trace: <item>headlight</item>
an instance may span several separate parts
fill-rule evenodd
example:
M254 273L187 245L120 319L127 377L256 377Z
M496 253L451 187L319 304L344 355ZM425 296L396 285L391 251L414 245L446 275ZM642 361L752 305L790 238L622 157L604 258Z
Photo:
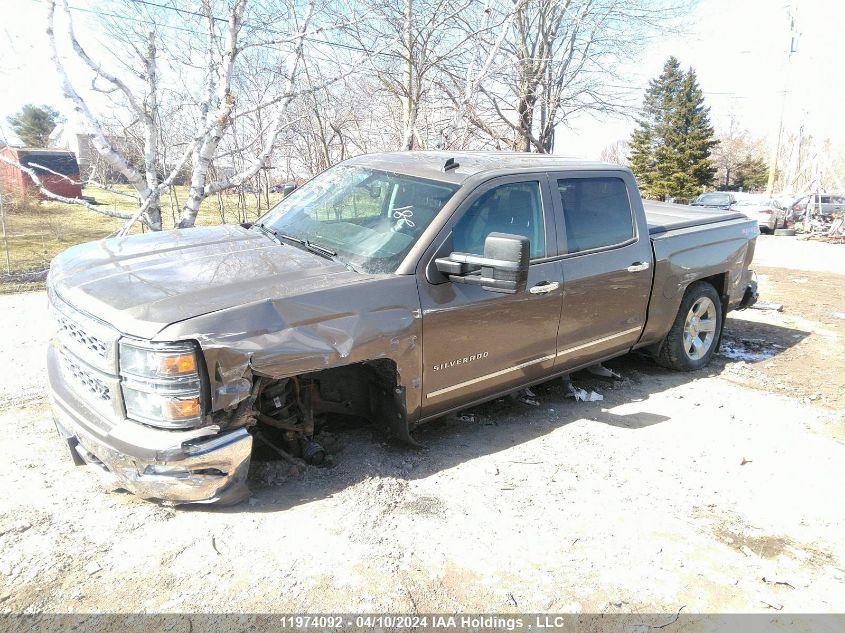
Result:
M128 417L152 425L165 428L183 428L197 426L202 419L202 377L200 373L199 349L195 344L187 342L167 344L156 344L140 341L120 340L119 362L124 403Z
M197 376L197 363L195 351L192 347L181 346L155 349L137 347L128 343L121 343L120 350L120 368L122 373L150 379L162 379Z

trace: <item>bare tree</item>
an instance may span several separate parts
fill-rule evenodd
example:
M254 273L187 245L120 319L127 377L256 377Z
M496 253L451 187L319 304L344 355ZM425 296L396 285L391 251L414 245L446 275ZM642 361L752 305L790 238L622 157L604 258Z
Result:
M727 189L731 187L735 179L737 166L743 161L750 157L766 160L766 148L764 139L753 138L747 129L742 128L735 114L731 113L728 120L728 126L717 135L718 143L713 150L713 158L717 166L716 179L717 186L722 189Z
M494 11L494 0L486 0L479 25L465 21L467 36L467 59L461 61L466 64L465 69L446 62L446 71L452 83L442 83L443 91L454 107L452 119L442 132L442 148L454 146L463 148L469 145L472 129L468 123L467 116L470 111L474 111L479 87L496 69L496 62L502 47L506 40L515 17L526 4L528 0L514 0L503 5L501 11Z
M631 150L627 139L620 139L603 148L600 155L600 160L604 162L626 166L630 164L629 154Z
M57 51L57 36L54 23L56 0L49 0L47 21L52 61L61 79L64 96L72 105L77 124L106 163L123 176L137 192L139 206L130 223L142 219L154 231L162 227L160 197L189 166L189 193L183 202L176 225L181 228L194 226L203 199L256 179L267 166L281 132L290 124L290 104L296 97L317 88L301 82L306 39L335 28L330 24L314 24L315 0L302 4L292 0L256 5L252 16L256 26L246 27L247 0L232 0L225 18L215 15L211 0L203 0L199 11L156 4L160 13L172 8L187 16L199 30L188 36L188 45L171 42L161 47L162 34L155 20L138 20L138 24L120 28L113 26L111 33L118 49L100 53L110 64L95 59L78 41L67 0L60 0L67 25L67 40L94 77L88 93L98 93L125 107L133 126L139 127L143 150L139 161L118 150L104 132L103 117L97 115L89 95L84 95L70 77ZM178 111L162 112L163 97L168 94L160 73L162 51L168 52L168 73L178 66L177 75L185 86ZM245 85L243 67L259 57L263 62L264 83L261 90ZM161 124L175 116L183 124L177 138L162 136ZM338 68L325 83L332 83L349 72ZM237 169L214 169L215 160L226 162ZM139 25L154 22L146 33L139 33ZM123 74L107 69L107 65L124 67ZM129 51L128 59L119 58L122 49ZM265 26L285 24L285 31ZM237 154L238 159L225 160Z
M555 128L578 112L623 112L629 104L626 96L628 87L614 69L634 58L649 36L672 27L672 22L679 13L679 6L662 1L638 0L529 0L518 5L510 34L502 46L503 61L497 65L504 70L494 76L494 81L480 84L479 89L485 99L486 106L473 116L473 122L486 132L510 139L512 149L546 153L552 150Z
M386 0L370 0L367 7L376 18L360 24L356 30L358 46L370 46L372 42L385 42L391 47L371 58L377 77L384 90L401 105L398 148L404 150L427 147L431 138L438 144L440 134L434 129L420 129L419 120L424 109L429 108L429 114L438 108L432 106L441 97L438 88L444 84L449 73L449 67L457 59L469 57L470 44L481 33L497 26L490 18L489 4L482 6L472 0L404 0L397 3ZM472 91L482 75L471 73L468 82L472 83ZM440 129L447 123L443 122L432 127Z

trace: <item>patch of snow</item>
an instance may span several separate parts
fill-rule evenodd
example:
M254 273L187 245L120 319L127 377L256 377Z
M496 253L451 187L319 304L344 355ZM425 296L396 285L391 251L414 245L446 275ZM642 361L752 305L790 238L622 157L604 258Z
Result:
M762 343L755 341L741 341L730 339L725 337L722 342L718 354L733 361L755 362L759 362L770 358L777 354L780 350L779 346L772 345L766 346Z

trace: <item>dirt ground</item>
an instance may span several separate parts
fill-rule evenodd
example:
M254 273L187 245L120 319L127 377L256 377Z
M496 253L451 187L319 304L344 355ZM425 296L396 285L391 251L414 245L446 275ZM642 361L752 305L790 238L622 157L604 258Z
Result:
M336 467L295 473L276 461L255 463L252 475L252 500L231 509L181 510L146 503L124 493L103 491L94 472L73 466L54 431L43 393L42 362L48 328L44 294L0 296L0 329L3 333L0 391L0 611L181 612L541 611L562 612L845 612L845 506L841 487L845 477L845 276L845 246L821 245L813 259L796 239L761 236L758 248L762 301L784 303L784 312L749 310L729 317L722 353L708 369L687 375L670 372L635 354L608 364L624 377L619 381L575 375L575 384L604 394L604 401L579 404L565 398L559 381L538 387L539 407L503 400L476 409L474 422L444 419L421 429L422 451L386 444L367 428L333 428ZM788 269L794 260L813 262L812 271Z

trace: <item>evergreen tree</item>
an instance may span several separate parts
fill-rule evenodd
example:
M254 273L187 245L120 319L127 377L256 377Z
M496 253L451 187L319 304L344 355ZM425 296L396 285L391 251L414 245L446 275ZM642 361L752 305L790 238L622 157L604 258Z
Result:
M666 111L674 101L683 76L679 61L674 57L670 57L665 64L661 75L656 79L651 80L645 96L641 116L638 120L638 126L632 135L630 142L630 157L631 169L637 177L643 195L650 198L661 198L665 196L660 185L662 179L660 173L665 171L666 155Z
M733 188L738 190L747 191L761 190L766 186L768 179L768 173L769 169L765 161L758 158L753 158L749 155L737 164L734 177Z
M660 76L650 82L643 104L643 113L631 138L631 167L645 197L661 199L672 197L692 198L713 181L716 166L709 156L715 144L714 132L709 120L709 110L704 104L704 97L692 68L684 74L676 57L669 57Z
M6 118L8 122L14 132L26 146L35 147L46 147L49 135L56 126L59 119L59 113L48 106L37 106L26 103L18 114Z

